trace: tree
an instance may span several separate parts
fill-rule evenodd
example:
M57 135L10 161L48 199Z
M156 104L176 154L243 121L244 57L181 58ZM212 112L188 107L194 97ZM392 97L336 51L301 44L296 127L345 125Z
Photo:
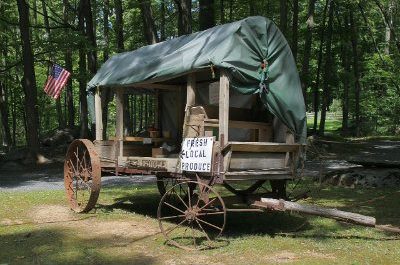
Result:
M310 80L311 80L309 76L310 74L309 70L310 66L311 51L312 43L313 30L315 25L314 18L315 4L316 0L309 0L307 16L307 32L306 30L304 49L303 60L301 74L302 80L302 84L303 96L307 107L307 95L306 91L310 85Z
M25 104L26 126L27 127L26 136L27 144L32 156L36 157L39 150L39 143L38 130L39 122L37 106L37 97L36 80L34 68L34 57L31 45L29 24L29 7L25 0L17 0L18 11L19 15L19 25L22 44L23 72L22 86L25 94Z
M199 0L199 28L200 30L204 30L212 27L215 26L215 19L214 4L214 0Z
M188 34L192 32L192 17L191 10L192 4L191 0L174 0L175 3L177 7L178 13L178 36Z
M298 0L293 0L293 12L292 31L292 46L291 44L292 51L295 61L297 61L298 43L298 24L299 8L299 4Z
M351 6L349 6L350 12L350 22L351 38L353 57L353 70L355 82L354 83L355 105L355 127L356 131L355 132L356 136L360 135L361 118L360 111L360 96L361 90L360 75L358 61L359 61L358 48L357 26L355 23L353 10Z
M322 98L321 115L319 127L319 135L323 135L325 128L326 113L329 103L329 97L330 91L329 93L330 86L329 82L330 82L332 74L331 69L332 71L332 46L333 24L334 0L329 3L329 13L327 33L326 48L325 47L326 55L324 73L323 96Z
M11 135L10 130L8 116L7 92L7 91L3 82L1 80L0 82L0 114L1 118L2 126L1 130L3 135L3 146L4 146L8 149L11 147L12 143Z
M287 0L280 0L280 20L280 24L279 24L281 32L285 35L286 38L287 34L286 36L287 32Z
M140 6L143 22L144 35L148 44L153 44L159 42L158 37L155 25L152 11L151 6L149 1L145 0L139 0L140 4Z
M89 133L88 122L88 108L87 103L86 80L86 59L85 40L84 36L86 35L85 30L85 22L84 9L87 8L85 0L81 0L80 2L78 18L78 27L80 31L82 36L80 41L79 54L79 75L78 79L79 85L79 91L80 113L80 138L88 138Z

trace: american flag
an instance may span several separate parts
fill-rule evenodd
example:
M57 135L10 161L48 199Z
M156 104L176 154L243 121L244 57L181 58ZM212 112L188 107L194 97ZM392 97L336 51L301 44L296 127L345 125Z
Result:
M50 75L48 77L47 81L45 85L44 90L47 94L55 99L57 99L60 95L62 91L62 90L71 74L60 66L56 64L53 64Z

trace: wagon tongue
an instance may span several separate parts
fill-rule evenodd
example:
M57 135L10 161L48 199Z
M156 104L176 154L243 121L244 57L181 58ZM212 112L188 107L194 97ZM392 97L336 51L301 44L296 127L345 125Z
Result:
M322 207L313 205L301 204L295 202L287 201L281 199L261 198L261 201L255 201L251 206L258 208L275 211L286 211L295 212L330 218L340 221L365 226L374 227L380 230L397 233L400 233L400 228L389 225L376 225L376 220L374 217L348 212L343 211L331 208Z

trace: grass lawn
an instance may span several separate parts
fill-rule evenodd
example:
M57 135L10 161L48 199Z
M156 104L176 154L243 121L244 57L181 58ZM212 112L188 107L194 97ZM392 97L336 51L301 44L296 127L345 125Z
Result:
M160 198L154 185L115 187L102 190L96 210L88 214L74 214L67 209L63 191L35 192L0 192L0 264L271 264L284 263L307 264L393 264L400 261L400 238L392 234L386 234L374 229L345 224L328 219L285 213L228 213L227 225L221 240L221 247L215 249L195 252L188 252L165 244L165 240L159 232L158 223L155 217L158 203ZM399 209L400 189L352 189L333 187L328 187L312 194L305 202L343 209L377 217L378 223L389 223L400 226L400 216Z

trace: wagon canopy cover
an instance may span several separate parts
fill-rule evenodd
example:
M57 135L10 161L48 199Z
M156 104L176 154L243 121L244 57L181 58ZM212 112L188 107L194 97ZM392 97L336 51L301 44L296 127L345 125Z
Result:
M269 110L293 131L301 143L305 141L306 131L306 117L304 101L296 65L290 48L286 40L275 24L267 18L258 16L247 18L239 21L214 27L207 30L169 40L140 48L134 51L117 54L104 63L96 75L92 78L88 84L89 91L98 86L116 88L146 82L150 83L163 81L183 75L194 70L199 70L213 66L227 71L231 88L243 94L252 94L259 93L262 100ZM267 80L265 82L267 89L260 89L261 66L265 59L268 66Z

